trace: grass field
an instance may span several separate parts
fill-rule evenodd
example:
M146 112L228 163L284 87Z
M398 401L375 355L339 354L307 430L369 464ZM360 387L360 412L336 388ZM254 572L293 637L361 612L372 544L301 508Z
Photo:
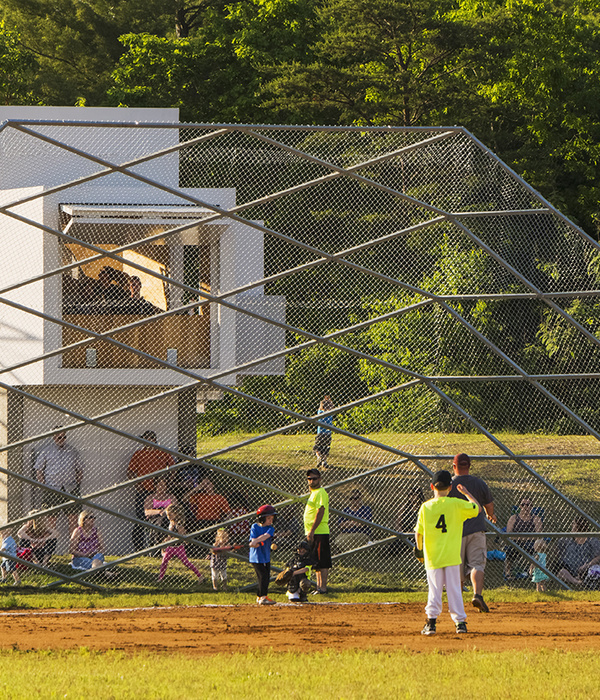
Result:
M75 593L69 590L48 592L0 589L0 610L75 609L96 609L175 606L218 605L235 605L254 604L256 597L255 593L220 592L170 593L133 593L129 592L89 593ZM533 589L503 589L486 590L486 600L493 602L532 602L555 601L588 601L600 604L600 591L557 591L538 593ZM410 602L426 601L426 591L368 592L332 592L328 599L334 602L353 603ZM271 588L272 597L279 600L284 600L281 590Z
M248 445L209 459L212 463L230 470L255 476L258 468L265 479L283 470L301 471L314 464L313 444L315 435L301 434L280 435ZM487 455L502 454L501 450L483 435L470 433L374 433L366 436L376 442L419 455L453 455L461 451L473 455ZM557 460L528 460L529 464L543 476L559 486L560 490L570 497L591 505L597 512L600 499L600 486L588 477L598 470L598 460L591 458L568 458ZM495 434L498 439L517 455L592 455L600 453L597 440L589 435L554 435L530 433L524 434L506 432ZM331 478L337 480L358 472L367 471L394 459L390 453L367 445L349 437L337 435L333 438L330 461L333 468ZM249 433L230 433L212 437L198 436L198 455L210 455L232 445L241 443L257 436ZM487 479L499 480L498 486L510 490L516 484L502 483L501 471L508 463L490 460L480 473L474 466L474 471ZM431 459L426 461L432 470L448 467L448 461Z
M361 652L303 654L274 652L222 655L199 659L145 654L130 656L117 652L98 654L82 648L77 652L30 653L14 651L0 652L0 691L6 700L104 698L159 700L180 700L184 698L257 698L280 697L299 699L319 697L341 699L368 698L462 698L473 694L487 699L530 698L534 700L552 698L590 699L598 697L596 652L566 653L559 650L524 653L506 652L494 655L475 650L448 655L436 653L415 655L409 651L389 653Z
M368 439L403 450L421 447L428 454L455 454L462 451L471 454L499 454L500 450L484 435L472 433L369 433ZM231 455L236 461L257 465L285 466L291 469L305 469L308 461L314 461L313 451L314 435L299 433L269 438L235 450ZM553 435L529 433L498 433L495 437L517 454L595 454L599 453L597 440L588 435ZM355 468L364 456L365 444L345 436L335 435L333 439L331 458L337 466ZM198 436L198 455L209 454L223 449L231 445L241 443L257 435L249 433L229 433L212 437Z

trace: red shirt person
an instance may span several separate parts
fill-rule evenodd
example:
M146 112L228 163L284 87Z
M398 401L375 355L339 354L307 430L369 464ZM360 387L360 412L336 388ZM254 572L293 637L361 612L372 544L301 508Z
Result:
M175 464L175 459L169 454L158 447L146 446L135 452L131 458L127 470L127 478L132 479L152 474ZM135 517L143 521L145 517L144 506L146 498L154 490L154 478L149 478L135 483L135 499L134 503ZM145 545L144 528L140 525L134 525L132 532L133 547L137 551L143 549ZM142 438L157 444L157 434L153 431L149 430L141 435Z
M213 484L209 478L205 477L200 484L189 492L187 498L196 522L197 530L221 522L231 511L227 498L215 492Z

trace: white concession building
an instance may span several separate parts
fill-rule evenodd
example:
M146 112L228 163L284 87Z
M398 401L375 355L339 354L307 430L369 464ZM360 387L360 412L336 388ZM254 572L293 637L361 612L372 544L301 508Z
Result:
M284 367L283 356L236 371L239 366L284 349L284 329L263 319L285 322L284 297L264 295L264 233L261 229L218 212L236 207L236 190L183 186L180 164L181 132L176 109L45 107L0 107L0 422L3 445L16 443L77 420L76 416L97 417L177 387L192 386L108 417L104 424L136 436L148 429L156 431L160 443L173 449L196 448L196 407L221 397L220 388L196 382L213 377L221 384L234 385L241 374L282 374ZM123 481L129 458L138 445L126 437L91 424L69 431L68 442L81 451L85 465L83 494ZM17 518L37 505L34 490L17 478L0 474L0 520ZM43 442L35 441L2 452L0 466L31 478L33 461ZM105 506L133 514L126 488L103 497ZM83 329L99 334L125 326L129 327L114 336L123 347L90 337ZM126 298L132 278L137 278L139 297ZM211 303L200 305L194 289L210 294ZM113 552L126 544L122 534L111 542ZM179 372L160 362L181 368Z

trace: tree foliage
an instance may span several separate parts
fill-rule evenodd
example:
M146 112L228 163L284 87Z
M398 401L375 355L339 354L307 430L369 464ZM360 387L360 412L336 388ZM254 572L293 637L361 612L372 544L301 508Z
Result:
M456 3L449 0L326 0L317 10L318 35L307 60L284 63L277 68L277 76L265 88L271 96L270 105L284 114L300 113L328 123L388 124L410 126L424 123L460 97L464 84L461 75L473 65L490 29L489 19L455 12Z
M247 83L253 79L249 69L238 64L232 70L231 48L197 35L192 38L164 38L149 34L127 34L120 38L127 51L121 56L112 76L113 85L109 90L109 95L116 103L128 106L157 107L179 107L182 121L236 121L243 120L252 114L253 100L246 98Z
M0 103L5 105L18 104L30 104L36 102L33 84L37 65L34 55L22 47L20 36L15 32L6 29L4 22L0 22Z

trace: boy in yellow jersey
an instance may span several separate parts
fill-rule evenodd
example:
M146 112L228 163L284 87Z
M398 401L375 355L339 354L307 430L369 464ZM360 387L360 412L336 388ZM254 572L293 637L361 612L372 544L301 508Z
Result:
M415 554L420 561L425 563L429 590L425 611L428 618L421 634L428 635L435 634L437 617L442 612L442 593L445 585L447 595L449 612L456 626L456 633L467 633L466 616L462 597L461 570L461 550L463 522L478 515L481 507L464 486L459 484L457 488L468 500L448 497L451 489L452 479L451 474L444 469L434 475L431 486L434 493L434 498L424 502L420 508L415 529L416 541Z

